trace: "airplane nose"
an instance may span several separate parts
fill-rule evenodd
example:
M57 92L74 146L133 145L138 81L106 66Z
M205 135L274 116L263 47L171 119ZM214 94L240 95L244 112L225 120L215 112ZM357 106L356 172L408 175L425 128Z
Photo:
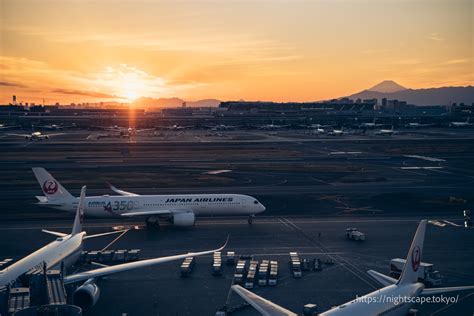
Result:
M260 202L260 210L259 211L260 213L265 211L266 209L266 207L262 204Z

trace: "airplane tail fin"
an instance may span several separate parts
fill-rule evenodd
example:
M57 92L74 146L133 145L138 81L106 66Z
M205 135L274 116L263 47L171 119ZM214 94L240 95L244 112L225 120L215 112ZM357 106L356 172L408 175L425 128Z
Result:
M83 218L84 214L85 204L86 186L82 186L81 192L79 201L73 226L72 230L71 235L75 235L81 232L82 230Z
M43 168L36 167L32 169L37 180L41 187L43 192L48 200L52 201L63 200L70 200L75 199L55 178Z
M418 281L418 270L420 266L422 258L422 253L426 228L427 220L422 220L419 224L407 256L406 261L399 279L397 284L407 284L414 283Z

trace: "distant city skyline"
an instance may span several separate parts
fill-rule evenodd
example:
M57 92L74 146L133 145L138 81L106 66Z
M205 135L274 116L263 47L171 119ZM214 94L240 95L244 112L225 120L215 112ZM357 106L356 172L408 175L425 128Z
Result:
M330 99L350 95L371 87L384 80L392 80L408 88L423 88L474 85L473 36L473 2L469 0L359 1L307 1L247 0L226 2L212 1L181 1L53 0L3 0L0 5L0 103L10 103L13 95L18 95L18 101L41 103L44 98L48 104L56 103L116 101L127 103L141 97L160 98L178 97L187 100L214 99L225 100L311 101Z

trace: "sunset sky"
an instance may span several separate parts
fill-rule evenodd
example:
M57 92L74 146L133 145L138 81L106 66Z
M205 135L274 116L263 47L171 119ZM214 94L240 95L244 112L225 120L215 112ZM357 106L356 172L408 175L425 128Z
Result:
M394 80L405 87L418 88L474 84L473 0L374 0L370 1L348 0L301 1L295 0L228 1L154 0L123 1L109 0L0 0L0 103L9 103L14 93L19 101L40 103L44 97L47 103L61 102L67 104L71 102L111 101L128 102L139 97L179 97L190 101L204 98L288 101L308 101L340 97L360 91L386 79Z

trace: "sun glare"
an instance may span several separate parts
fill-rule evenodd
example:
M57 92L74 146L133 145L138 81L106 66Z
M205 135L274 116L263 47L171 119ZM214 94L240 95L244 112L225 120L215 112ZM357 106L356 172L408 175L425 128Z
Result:
M139 97L138 92L133 90L129 89L131 90L126 90L123 94L124 98L125 98L129 101L133 101Z
M126 102L130 103L142 97L155 97L170 92L164 79L148 73L135 67L124 64L121 64L116 66L108 66L103 71L96 74L95 84L98 90L103 91L108 94L115 96L119 102Z

